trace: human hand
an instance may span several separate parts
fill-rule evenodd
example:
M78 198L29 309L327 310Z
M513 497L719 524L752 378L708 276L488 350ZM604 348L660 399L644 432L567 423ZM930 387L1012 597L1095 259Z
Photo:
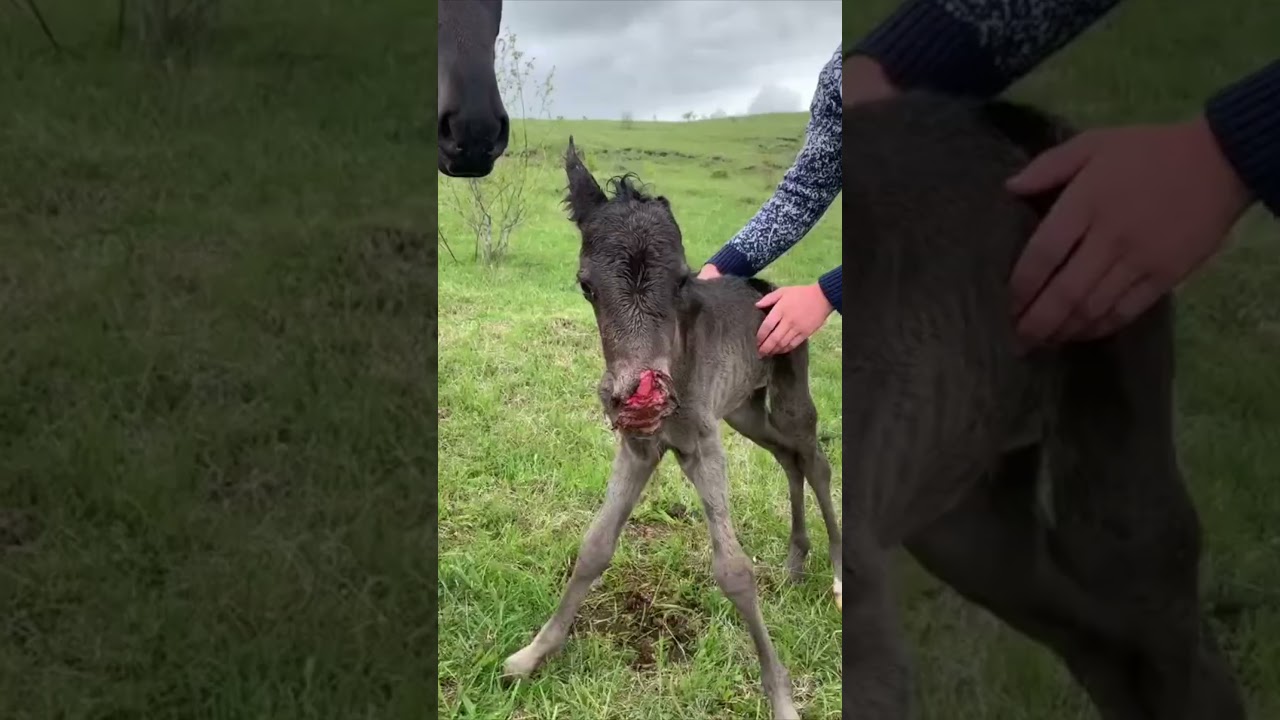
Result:
M707 264L702 267L697 276L697 279L708 280L717 278L722 276L722 273L713 265Z
M1034 233L1013 270L1011 282L1018 333L1024 341L1033 344L1092 339L1113 333L1142 313L1220 250L1235 222L1253 200L1222 153L1205 119L1170 125L1121 127L1085 132L1037 158L1007 182L1010 191L1028 196L1066 185L1062 193Z
M899 90L888 78L879 62L869 57L855 55L845 58L842 69L842 100L848 105L864 103L887 98L898 94Z
M764 296L756 303L756 307L762 309L771 307L756 335L759 353L762 357L789 352L819 329L834 310L818 284L782 287Z

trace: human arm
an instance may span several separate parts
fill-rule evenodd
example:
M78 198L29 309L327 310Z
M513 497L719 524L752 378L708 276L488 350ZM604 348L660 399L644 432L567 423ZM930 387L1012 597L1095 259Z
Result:
M842 107L840 101L841 54L836 52L822 70L810 107L810 115L803 146L773 194L744 227L708 260L701 276L717 274L752 276L777 259L792 247L816 224L840 192L842 183L840 156L842 125Z

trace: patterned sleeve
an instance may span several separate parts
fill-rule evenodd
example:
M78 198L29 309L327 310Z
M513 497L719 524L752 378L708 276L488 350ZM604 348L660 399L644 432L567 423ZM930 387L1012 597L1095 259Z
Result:
M990 96L1000 93L1110 12L1121 0L907 0L868 35L844 52L872 56L883 66L889 79L899 87L923 87L951 93Z
M842 129L841 79L842 53L837 51L823 69L812 101L804 146L772 195L743 229L707 261L723 274L746 276L754 275L789 250L815 225L841 191L842 179L841 151Z

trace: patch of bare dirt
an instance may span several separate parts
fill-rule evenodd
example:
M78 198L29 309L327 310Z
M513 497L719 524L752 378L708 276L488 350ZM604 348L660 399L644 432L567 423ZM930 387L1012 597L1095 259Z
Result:
M680 598L643 583L639 578L627 577L621 580L622 586L611 592L603 588L593 593L584 604L574 625L573 633L593 633L607 636L614 642L631 650L634 655L629 667L639 672L652 671L658 664L659 652L666 663L686 663L705 622L704 613L699 608L683 605Z
M660 655L666 663L685 663L706 621L705 610L695 605L690 598L677 594L674 587L664 586L659 576L649 568L614 568L613 575L598 583L584 603L573 626L572 633L591 633L605 635L615 643L629 648L634 656L630 666L639 673L656 669ZM681 503L675 503L661 510L674 522L631 518L625 531L629 539L645 542L670 534L682 526L696 521L695 513ZM567 582L576 560L575 556L568 559L560 572L561 582Z

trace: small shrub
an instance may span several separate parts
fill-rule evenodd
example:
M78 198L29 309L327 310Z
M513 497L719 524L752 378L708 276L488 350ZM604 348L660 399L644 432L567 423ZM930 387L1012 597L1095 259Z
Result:
M517 47L515 34L508 31L495 44L495 71L504 104L518 121L512 123L511 136L506 154L487 177L447 181L447 194L441 194L440 203L459 218L474 240L474 259L489 267L501 264L507 255L513 235L523 226L533 206L531 195L541 184L541 177L551 167L540 144L529 140L527 118L549 118L550 101L554 88L553 81L554 67L541 81L536 77L534 60Z

